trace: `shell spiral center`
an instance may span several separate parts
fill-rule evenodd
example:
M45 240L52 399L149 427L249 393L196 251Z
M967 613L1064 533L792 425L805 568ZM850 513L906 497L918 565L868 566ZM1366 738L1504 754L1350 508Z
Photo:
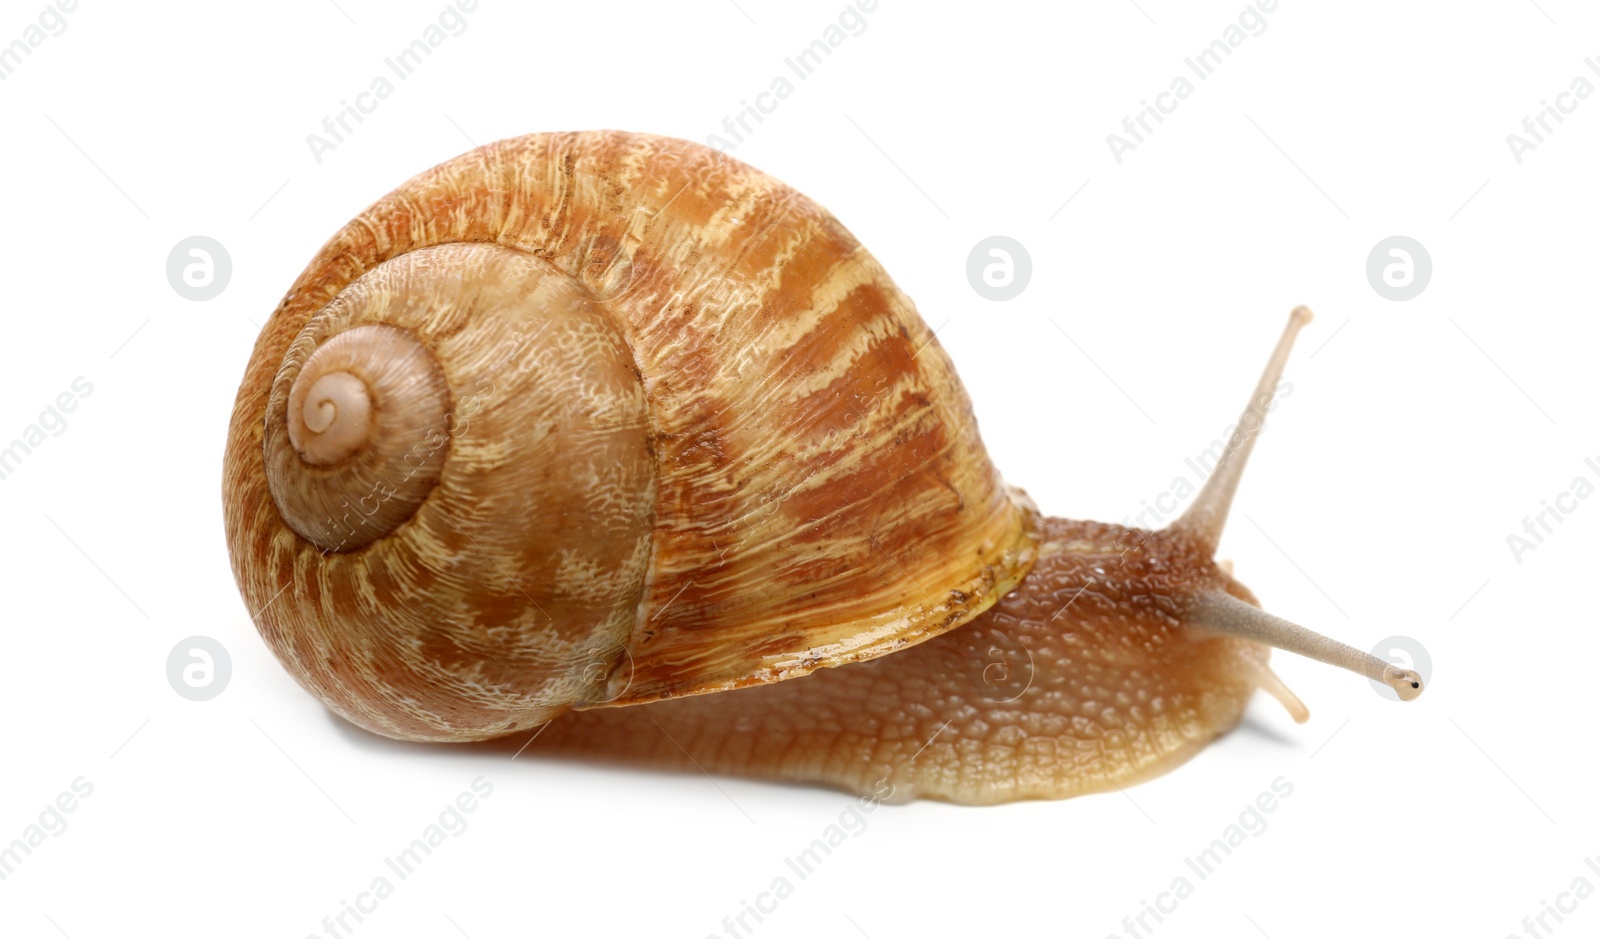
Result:
M294 376L282 407L269 417L267 453L271 491L284 518L297 533L326 551L352 551L387 535L412 515L439 479L450 434L450 397L445 378L433 355L410 331L388 325L359 325L331 336L306 357Z

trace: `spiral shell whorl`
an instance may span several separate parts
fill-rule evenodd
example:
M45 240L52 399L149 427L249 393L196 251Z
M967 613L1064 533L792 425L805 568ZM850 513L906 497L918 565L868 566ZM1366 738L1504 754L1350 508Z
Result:
M288 529L271 542L274 569L292 570L297 585L264 607L260 627L298 678L343 715L383 733L416 739L470 739L528 726L576 703L605 699L604 684L633 629L648 563L655 494L645 395L627 346L586 287L531 254L494 244L451 244L422 248L382 262L346 285L308 319L285 351L267 402L263 445L271 500Z
M439 479L450 434L450 398L444 373L430 351L409 331L387 325L360 325L331 336L294 369L295 349L279 382L292 378L281 413L282 434L269 437L269 483L281 514L295 531L327 552L355 550L389 534L413 514ZM314 330L302 338L312 341Z
M304 369L291 390L287 420L291 443L305 461L314 465L336 464L358 449L371 438L371 395L364 380L349 371L329 371L324 368ZM321 378L310 377L320 371Z

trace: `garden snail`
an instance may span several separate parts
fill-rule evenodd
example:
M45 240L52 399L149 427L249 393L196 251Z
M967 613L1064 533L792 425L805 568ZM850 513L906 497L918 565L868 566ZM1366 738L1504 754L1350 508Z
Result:
M260 333L233 410L224 469L225 522L235 577L262 636L294 678L347 720L382 735L409 740L474 741L540 727L537 747L771 778L821 781L867 793L891 779L897 793L973 803L1074 795L1148 778L1176 765L1236 723L1255 688L1266 688L1302 721L1306 710L1267 668L1268 644L1351 669L1415 698L1419 676L1267 614L1212 558L1227 510L1293 338L1310 313L1296 309L1222 461L1183 517L1159 532L1044 517L991 466L950 359L875 259L824 209L780 182L702 145L649 135L597 132L527 136L481 147L410 180L350 223L317 254ZM985 677L993 648L1023 649L1033 664L1028 686L999 696Z

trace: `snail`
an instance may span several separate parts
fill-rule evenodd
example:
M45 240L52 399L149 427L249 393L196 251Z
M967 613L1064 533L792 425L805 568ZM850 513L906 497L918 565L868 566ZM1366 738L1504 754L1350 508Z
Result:
M321 248L260 332L232 410L224 470L225 524L233 572L264 641L299 683L353 725L403 741L479 741L526 731L539 750L841 787L974 803L1069 796L1127 785L1170 770L1236 724L1257 687L1273 695L1300 721L1308 712L1267 666L1270 645L1348 668L1415 698L1420 676L1266 613L1213 557L1229 506L1295 335L1311 315L1297 307L1218 466L1182 517L1158 531L1046 517L991 465L951 359L882 267L831 214L784 183L695 142L619 132L535 134L480 147L413 178L363 212Z

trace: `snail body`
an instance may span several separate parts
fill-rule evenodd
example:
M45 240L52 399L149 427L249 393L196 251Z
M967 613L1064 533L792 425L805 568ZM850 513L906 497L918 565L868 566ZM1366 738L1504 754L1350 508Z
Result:
M258 338L232 413L224 476L225 519L235 579L264 639L295 678L345 719L380 734L408 740L477 741L539 726L544 746L671 761L685 736L719 740L718 769L871 789L886 774L907 781L903 792L973 802L1073 794L1160 771L1232 725L1258 685L1292 699L1266 668L1266 641L1407 685L1377 660L1269 617L1210 558L1252 435L1239 436L1188 515L1160 534L1046 518L990 464L953 365L903 292L831 214L781 182L701 145L649 135L597 132L527 136L479 148L408 181L335 234L293 286ZM1052 681L1003 701L1018 721L975 718L995 689L967 666L983 637L1055 665ZM1023 780L994 745L963 778L934 743L912 753L905 741L934 717L976 736L998 727L1039 772ZM1087 734L1106 746L1094 771L1074 754L1038 761L1038 749L1077 744ZM1076 720L1097 702L1105 724ZM1273 361L1280 369L1299 313Z

